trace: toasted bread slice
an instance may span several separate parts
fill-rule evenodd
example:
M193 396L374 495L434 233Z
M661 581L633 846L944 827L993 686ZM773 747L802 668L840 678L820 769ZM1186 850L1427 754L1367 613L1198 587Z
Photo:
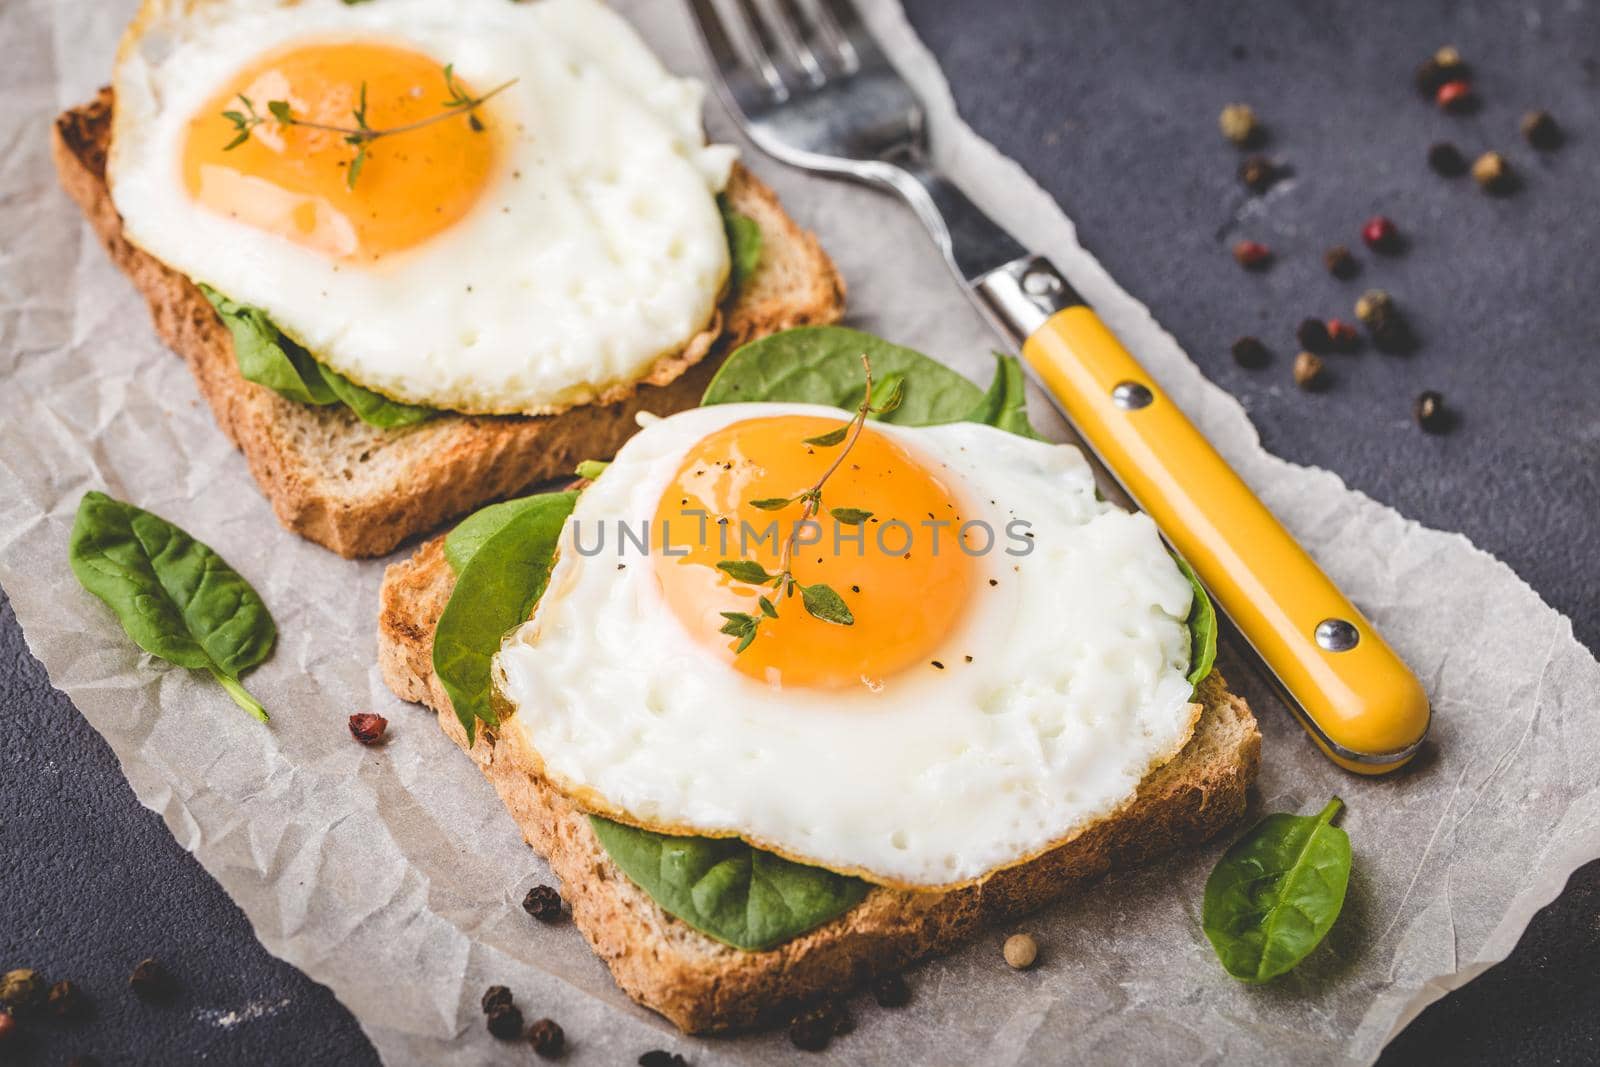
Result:
M787 216L770 189L737 165L726 191L733 208L757 221L763 236L763 261L720 311L720 329L692 340L683 350L661 360L646 383L627 396L542 417L444 415L409 429L386 431L368 426L342 407L319 408L289 401L239 375L230 336L195 285L126 241L104 177L113 102L108 88L92 102L59 115L53 130L53 152L61 183L85 214L113 260L147 299L159 336L187 361L223 432L239 447L283 526L348 558L384 555L405 540L483 504L571 471L577 461L609 457L633 431L639 409L666 414L695 405L723 357L745 341L792 326L836 321L842 313L844 292L836 269L814 239Z
M777 1021L798 1003L854 986L868 977L951 948L992 921L1037 908L1111 869L1135 865L1161 852L1206 839L1241 817L1259 762L1260 736L1247 704L1213 671L1196 694L1204 709L1191 740L1176 759L1146 777L1129 807L1027 865L1001 871L977 885L941 893L917 893L874 887L860 905L817 929L771 950L747 953L718 943L664 912L614 865L594 834L586 815L539 776L528 752L512 739L482 731L469 753L494 786L531 846L548 860L570 905L574 922L628 994L692 1034L742 1029ZM455 582L439 537L421 546L412 558L388 566L381 594L379 653L384 680L399 697L431 707L448 736L465 748L466 737L432 668L432 636Z

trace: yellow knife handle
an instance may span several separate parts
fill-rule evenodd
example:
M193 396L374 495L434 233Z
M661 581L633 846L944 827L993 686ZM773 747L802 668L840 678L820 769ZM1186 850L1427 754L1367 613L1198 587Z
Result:
M1336 763L1352 771L1374 775L1400 767L1414 754L1427 730L1430 712L1425 692L1412 672L1090 309L1080 305L1055 311L1023 341L1023 358L1053 395L1080 434L1195 571L1296 704L1308 732Z

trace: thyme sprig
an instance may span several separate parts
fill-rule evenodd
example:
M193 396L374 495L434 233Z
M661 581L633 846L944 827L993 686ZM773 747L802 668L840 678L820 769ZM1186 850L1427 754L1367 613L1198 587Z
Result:
M241 93L237 96L244 110L230 109L221 114L232 124L235 136L223 149L229 152L248 141L257 128L270 121L285 127L297 127L339 134L345 143L355 148L347 174L347 187L353 189L369 154L370 145L379 139L413 131L465 114L473 131L480 132L485 128L476 111L482 104L512 86L518 79L513 78L477 97L469 95L454 76L452 63L442 69L448 97L439 105L445 110L426 118L393 127L377 128L370 125L367 118L367 82L360 84L358 105L352 112L355 126L344 126L314 122L296 117L287 100L267 101L267 116L258 112L253 101Z
M739 559L721 560L716 566L738 582L774 590L771 596L763 594L758 597L759 613L721 612L725 622L720 632L739 639L734 654L740 654L753 643L764 620L778 618L778 602L799 593L805 612L822 621L845 626L854 625L854 616L841 595L826 583L803 584L795 578L792 563L801 530L823 510L823 488L856 445L869 415L885 415L899 406L903 395L903 377L892 375L888 397L881 404L873 405L873 378L869 358L863 353L861 357L865 376L864 397L849 422L830 431L802 440L807 445L826 449L844 445L815 483L795 496L749 500L751 507L774 512L801 502L804 511L781 548L777 572L771 573L755 561ZM828 507L828 514L838 523L861 526L872 517L873 512L855 507Z

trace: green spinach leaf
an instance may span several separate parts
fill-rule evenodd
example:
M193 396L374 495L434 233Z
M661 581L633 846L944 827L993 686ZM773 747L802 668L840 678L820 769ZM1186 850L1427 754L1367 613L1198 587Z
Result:
M202 284L198 287L214 308L232 336L236 358L242 376L247 380L268 387L289 400L321 406L339 403L338 398L323 378L318 364L305 349L283 335L261 309L232 301L207 285Z
M384 429L395 429L416 424L437 415L436 409L397 402L357 384L313 358L308 351L283 333L261 309L233 301L203 283L199 287L231 333L241 375L249 381L264 385L289 400L320 406L343 404L367 424Z
M577 500L577 492L544 494L513 503L519 504L471 550L456 553L466 564L460 568L454 590L437 625L433 645L433 666L471 743L478 720L495 727L499 721L490 703L490 663L506 632L526 621L548 581L557 539Z
M859 403L864 392L861 355L869 357L875 378L886 381L892 373L904 376L900 405L883 416L883 421L903 425L926 425L959 421L976 409L983 395L976 386L957 373L919 353L857 330L836 326L796 327L741 346L716 374L703 397L702 404L772 401L823 404L853 410Z
M392 400L382 394L358 385L325 364L317 363L320 375L332 393L364 422L381 429L397 429L417 424L432 418L438 413L436 409Z
M1026 405L1025 379L1021 364L1015 357L996 352L995 356L997 363L995 377L978 406L965 416L965 421L980 422L1027 438L1042 439L1029 422Z
M459 576L471 559L486 542L521 512L531 507L544 507L547 492L499 502L485 507L471 514L445 536L444 554L453 571Z
M591 816L594 832L620 869L666 911L718 941L746 951L762 951L792 939L844 913L863 899L870 888L863 880L792 862L737 840L662 835Z
M184 668L209 671L240 707L265 723L268 714L238 680L240 674L263 661L270 653L277 635L274 623L255 589L215 552L169 521L93 490L81 500L69 543L69 564L82 586L112 608L129 637L143 650Z
M1347 832L1330 824L1343 803L1335 796L1316 817L1278 813L1267 816L1226 851L1208 879L1203 896L1202 927L1228 974L1248 983L1264 983L1292 969L1319 944L1337 919L1345 898L1353 858Z
M763 234L758 224L751 218L734 210L725 195L719 195L717 201L722 217L730 252L731 269L730 288L736 291L752 276L759 265L763 249Z
M1213 605L1197 575L1185 560L1175 554L1173 558L1193 588L1193 599L1187 621L1190 638L1190 663L1187 677L1191 684L1197 686L1211 671L1214 665L1217 648L1217 621Z

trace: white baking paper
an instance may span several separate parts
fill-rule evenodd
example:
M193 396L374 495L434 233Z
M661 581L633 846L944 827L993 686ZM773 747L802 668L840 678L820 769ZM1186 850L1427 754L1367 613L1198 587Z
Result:
M619 993L573 927L533 924L517 905L527 887L548 877L485 782L420 709L399 704L383 687L375 663L375 617L382 562L350 563L280 530L237 454L223 441L183 364L155 341L143 303L116 273L53 180L46 139L53 114L87 99L104 80L132 1L10 0L0 6L0 338L0 576L36 656L114 749L135 791L245 910L264 946L334 989L390 1064L527 1063L528 1049L497 1044L484 1033L477 999L488 983L509 984L531 1018L549 1014L567 1028L571 1063L626 1063L653 1046L678 1049L699 1065L792 1056L783 1033L691 1040ZM1076 244L1073 228L1042 189L959 122L939 71L890 0L869 5L873 28L929 102L938 159L995 216L1053 258L1113 328L1418 671L1434 701L1432 742L1407 772L1367 781L1334 769L1243 665L1225 655L1222 668L1251 701L1265 738L1256 809L1315 811L1335 792L1345 798L1356 863L1346 910L1325 944L1297 971L1264 989L1239 985L1222 972L1197 924L1201 886L1223 842L1105 881L1023 923L1043 945L1039 967L1015 974L1000 963L1001 930L911 972L913 1005L890 1013L857 996L858 1027L817 1062L925 1063L1367 1061L1426 1004L1500 960L1577 865L1600 854L1600 668L1563 619L1508 569L1457 534L1425 529L1318 471L1266 455L1240 404L1207 382L1167 333ZM150 661L127 642L110 613L72 580L64 553L75 506L86 489L102 489L176 520L232 560L265 596L283 634L274 658L247 679L274 715L269 729L245 717L208 679ZM851 288L852 321L987 380L991 339L906 210L870 190L797 174L747 151L746 157L833 253ZM640 0L627 9L672 68L697 72L703 65L681 4ZM345 716L369 708L390 717L392 741L372 750L349 742ZM718 139L734 133L714 103L707 120ZM1062 427L1035 396L1035 418L1058 434Z

